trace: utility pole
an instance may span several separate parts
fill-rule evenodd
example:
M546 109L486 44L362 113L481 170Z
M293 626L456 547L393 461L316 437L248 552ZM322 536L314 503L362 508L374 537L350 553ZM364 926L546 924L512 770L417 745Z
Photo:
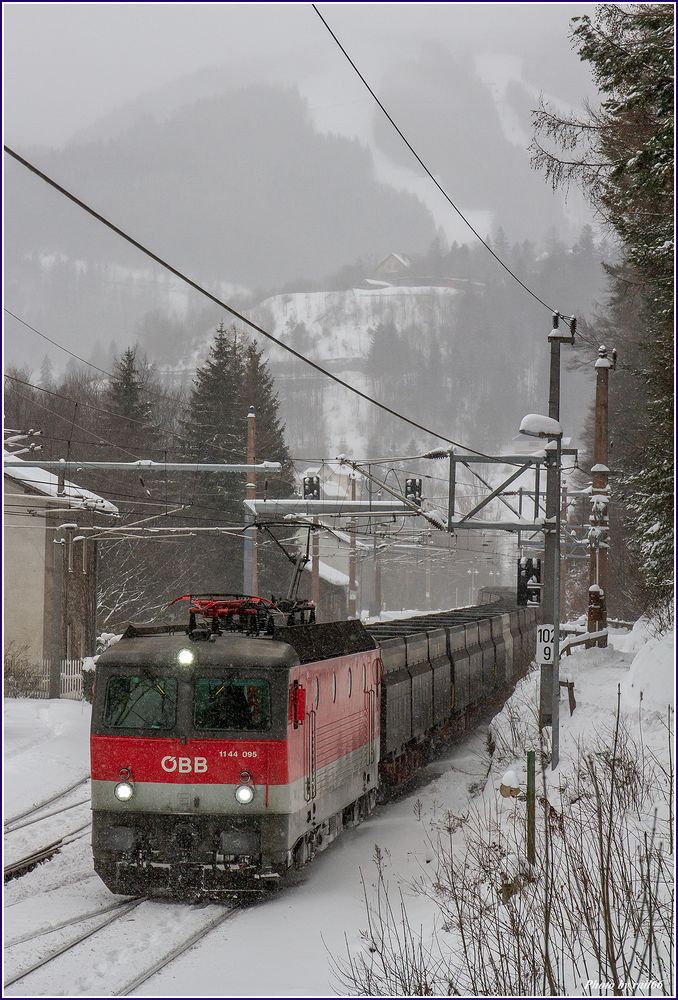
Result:
M601 631L607 628L606 592L607 588L607 554L609 543L609 469L608 412L609 370L615 366L616 352L612 351L612 361L608 358L606 345L601 345L598 350L598 357L595 363L596 380L594 447L592 474L592 488L589 539L589 575L587 631L591 633ZM598 641L598 646L607 647L607 636Z
M377 535L375 530L373 542L374 593L372 614L380 617L382 609L382 577L381 550L378 546Z
M540 664L540 687L539 720L540 728L550 724L552 731L552 770L557 767L559 759L559 701L560 689L559 672L560 596L560 557L561 511L560 482L562 454L562 434L546 447L546 522L544 536L545 569L543 595L543 624L552 624L554 637L553 662ZM555 421L560 421L560 354L561 340L573 344L576 319L572 318L569 333L564 336L559 333L559 314L554 312L552 327L549 337L550 351L549 394L548 416ZM539 500L535 494L535 506Z
M348 600L348 618L355 618L357 613L357 601L356 558L356 530L357 526L355 520L352 520L349 525L349 569ZM351 471L351 500L355 502L356 496L356 486L355 473Z
M553 625L554 641L553 662L549 664L540 663L539 728L550 725L552 729L552 755L556 762L558 756L557 735L559 728L559 689L560 565L559 480L560 476L559 457L552 449L547 449L546 472L546 521L544 540L545 571L543 585L543 623ZM549 335L550 355L548 417L560 421L560 341L558 332L559 316L554 313L552 330Z
M319 531L315 530L312 534L311 565L312 576L311 591L311 598L315 605L317 611L320 601L320 584L319 561ZM314 519L314 523L318 523L317 519Z
M248 526L244 538L243 565L243 593L251 595L258 595L257 535L257 528ZM250 407L247 416L247 465L251 466L255 465L256 439L256 416L254 407ZM245 500L256 500L256 471L248 471L245 492ZM252 524L255 516L246 508L245 519L246 523Z

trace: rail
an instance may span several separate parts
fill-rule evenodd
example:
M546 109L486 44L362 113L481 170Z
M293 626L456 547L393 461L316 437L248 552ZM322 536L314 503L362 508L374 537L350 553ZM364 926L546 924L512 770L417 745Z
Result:
M107 919L94 928L87 931L50 954L45 958L35 963L27 969L4 982L5 989L28 976L39 969L43 967L89 938L113 922L125 916L144 901L144 896L125 905Z
M21 877L26 874L45 861L49 860L61 851L63 847L82 836L83 831L90 829L90 821L70 831L57 840L34 851L30 854L5 867L3 873L5 883L13 879Z
M118 990L113 991L112 996L127 996L193 946L227 920L236 915L240 908L238 903L224 913L220 914L205 926L196 932L180 945L172 950Z

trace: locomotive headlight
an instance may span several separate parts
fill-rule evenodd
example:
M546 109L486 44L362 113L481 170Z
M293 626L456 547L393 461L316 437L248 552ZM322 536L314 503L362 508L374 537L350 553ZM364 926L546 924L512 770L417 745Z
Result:
M239 785L235 791L235 795L236 799L239 804L246 805L252 802L255 795L255 789L250 785Z
M126 802L132 798L134 794L134 785L128 781L121 781L114 787L114 794L119 801Z
M188 666L192 664L194 660L194 656L193 652L189 649L181 649L178 654L177 658L180 665L184 666Z

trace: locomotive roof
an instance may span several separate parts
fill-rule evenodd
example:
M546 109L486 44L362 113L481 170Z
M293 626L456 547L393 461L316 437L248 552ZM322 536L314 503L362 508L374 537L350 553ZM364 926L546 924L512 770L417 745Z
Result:
M110 665L119 666L166 666L177 661L177 656L182 649L190 649L194 656L194 665L215 667L292 666L300 662L297 652L286 642L272 640L264 641L258 638L231 632L215 637L213 641L193 641L184 632L149 632L145 634L134 635L126 634L98 658L97 667Z
M155 626L147 627L130 625L122 638L99 657L97 665L135 666L139 665L162 666L175 662L180 650L188 648L194 653L194 665L243 667L252 666L288 666L324 660L340 656L374 649L377 645L359 620L344 621L280 627L275 629L273 636L262 635L256 636L231 631L215 634L212 641L191 639L184 628L173 626Z

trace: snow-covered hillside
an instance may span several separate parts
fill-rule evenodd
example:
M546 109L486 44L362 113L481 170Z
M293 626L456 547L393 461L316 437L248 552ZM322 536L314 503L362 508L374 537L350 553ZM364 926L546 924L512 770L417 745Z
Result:
M453 321L457 289L441 287L389 286L371 289L355 288L344 291L324 292L304 292L273 296L263 301L255 311L255 317L270 320L268 328L275 336L294 347L296 340L304 340L310 357L317 359L351 359L366 358L370 350L371 332L380 324L393 324L399 332L413 325L424 326L422 347L425 351L427 337L438 336ZM287 355L274 346L270 351L271 362L286 362ZM306 328L299 333L299 326Z
M444 336L448 341L454 337L457 290L448 288L387 286L383 288L322 292L303 292L273 296L263 301L253 312L255 320L285 343L318 362L362 392L388 401L378 385L369 362L375 331L381 327L412 342L416 338L421 358L425 359ZM316 458L332 458L342 452L361 459L369 453L370 432L375 426L375 414L372 407L337 384L332 384L268 341L265 347L277 384L289 445L293 453Z

